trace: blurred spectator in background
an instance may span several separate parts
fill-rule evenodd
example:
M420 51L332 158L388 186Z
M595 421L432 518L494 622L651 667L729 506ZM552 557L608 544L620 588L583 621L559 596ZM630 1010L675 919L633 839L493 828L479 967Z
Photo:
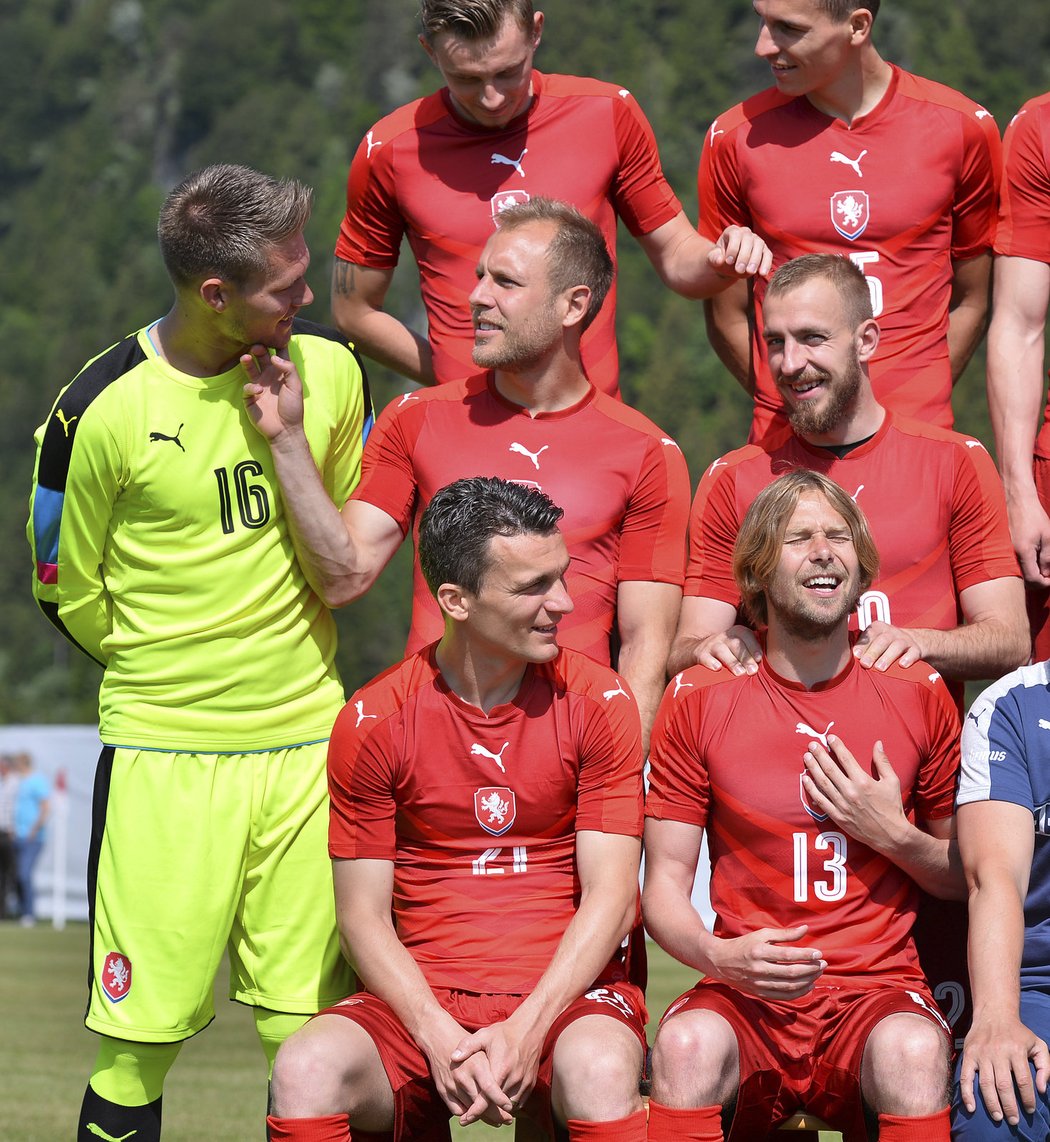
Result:
M0 753L0 920L13 917L15 913L11 899L16 888L14 846L14 798L17 781L10 755Z
M43 774L33 769L31 755L23 752L14 755L11 760L17 782L14 799L14 844L17 880L21 912L20 920L23 926L30 926L35 923L35 904L32 880L34 868L44 845L46 824L50 811L50 783Z

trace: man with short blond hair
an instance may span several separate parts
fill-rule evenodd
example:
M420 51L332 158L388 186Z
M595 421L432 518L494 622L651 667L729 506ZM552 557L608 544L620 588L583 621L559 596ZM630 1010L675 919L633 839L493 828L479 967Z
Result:
M348 172L347 211L337 240L332 309L337 324L363 353L421 383L456 382L475 374L467 302L476 259L508 206L541 196L573 202L599 225L610 249L614 253L618 218L636 238L666 285L687 297L708 297L740 276L769 270L766 246L744 228L729 227L709 241L695 232L662 172L653 131L627 89L592 79L539 73L532 66L545 21L528 0L423 0L420 42L446 84L436 93L394 110L369 129ZM419 267L428 331L426 338L383 309L404 235ZM583 340L582 358L585 374L602 392L619 393L613 296Z
M689 488L685 461L675 441L641 414L597 390L584 373L580 358L583 329L598 310L611 281L612 262L598 226L568 205L536 199L507 211L504 224L492 233L475 268L475 287L470 297L476 367L485 371L471 379L403 395L383 412L365 450L361 485L340 512L323 491L297 422L301 407L280 376L281 363L275 360L248 390L262 432L267 436L285 492L283 502L296 519L296 547L308 575L330 605L342 605L366 591L404 538L417 529L421 513L437 490L465 474L493 475L542 488L565 509L564 531L571 558L567 581L576 606L562 626L561 644L619 668L640 707L644 742L663 688L664 672L680 601ZM417 564L409 654L437 639L444 624Z

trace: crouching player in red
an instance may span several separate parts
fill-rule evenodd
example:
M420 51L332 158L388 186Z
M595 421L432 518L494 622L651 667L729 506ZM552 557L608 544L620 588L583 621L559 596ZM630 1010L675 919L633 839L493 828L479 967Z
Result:
M638 705L615 672L557 644L558 621L573 609L563 581L570 560L557 524L563 512L538 490L492 477L459 480L434 495L421 520L418 558L444 614L445 632L441 640L389 670L354 694L335 724L329 756L331 830L338 923L345 952L356 966L365 990L319 1015L282 1045L274 1071L270 1140L340 1142L392 1131L395 1140L449 1139L449 1118L504 1124L523 1114L551 1133L556 1121L571 1138L641 1142L647 1129L637 1084L643 1063L645 1010L642 992L630 980L630 935L639 918L637 875L640 855L642 767Z
M938 674L924 662L866 671L852 655L848 616L878 571L878 555L863 516L848 494L823 475L797 468L760 491L744 519L734 551L734 573L752 620L767 631L757 673L737 675L696 666L677 675L663 698L654 729L646 833L645 921L654 938L677 959L704 973L703 981L669 1007L654 1042L649 1139L721 1142L725 1122L730 1141L764 1139L770 1129L802 1108L819 1115L851 1139L877 1136L883 1142L948 1142L949 1032L920 969L911 933L920 886L933 895L963 897L963 882L953 834L953 796L958 757L959 714ZM711 900L719 921L710 933L690 904L690 892L705 828L712 858Z

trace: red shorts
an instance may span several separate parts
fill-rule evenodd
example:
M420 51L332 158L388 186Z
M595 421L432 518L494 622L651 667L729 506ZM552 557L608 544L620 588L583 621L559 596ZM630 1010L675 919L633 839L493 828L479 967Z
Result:
M395 1114L393 1142L448 1142L451 1113L432 1082L426 1058L387 1003L363 991L320 1013L341 1015L360 1025L375 1043L393 1093ZM550 1135L554 1134L550 1098L554 1048L561 1033L573 1022L586 1016L605 1015L625 1024L637 1037L644 1053L647 1015L643 994L633 983L597 981L588 992L567 1007L549 1029L541 1054L536 1083L521 1113L537 1122ZM468 1032L505 1020L524 1001L525 995L481 995L459 991L435 991L440 1004Z
M899 1011L923 1016L939 1028L945 1039L945 1083L948 1088L949 1031L927 987L882 986L875 988L820 987L798 1000L780 1003L750 996L722 983L702 981L668 1007L664 1021L686 1010L710 1010L725 1018L734 1031L739 1047L740 1081L733 1120L726 1142L752 1142L765 1137L773 1127L802 1108L820 1117L848 1137L867 1137L860 1084L861 1061L867 1039L878 1022Z
M1050 658L1050 589L1026 584L1026 599L1030 630L1033 642L1032 662L1039 662ZM1033 476L1040 503L1050 514L1050 461L1037 455L1033 461Z

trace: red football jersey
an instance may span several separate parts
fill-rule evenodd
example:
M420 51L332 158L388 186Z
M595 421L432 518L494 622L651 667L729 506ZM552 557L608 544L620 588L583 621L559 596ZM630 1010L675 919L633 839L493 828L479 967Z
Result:
M879 402L906 415L947 427L952 425L950 365L946 340L953 259L969 259L990 249L993 238L1002 145L992 115L954 90L895 68L888 91L876 107L849 125L816 109L805 97L789 98L770 88L719 117L708 132L699 171L700 231L710 238L729 224L748 225L764 238L774 252L774 268L795 257L814 251L847 254L865 273L882 333L870 373ZM753 439L762 437L781 407L759 331L765 282L755 278L756 330L752 340L756 393Z
M337 256L355 264L386 269L396 266L402 236L406 234L418 264L436 376L443 382L462 380L480 371L472 361L473 335L467 298L475 286L475 267L502 209L540 195L570 203L599 225L614 258L618 216L634 236L647 234L674 218L682 208L663 174L652 129L634 98L622 87L590 79L534 72L531 107L503 129L493 130L464 122L454 111L447 88L402 107L378 122L367 134L354 157L348 180L347 207L336 248ZM618 393L614 288L582 340L583 363L590 381L605 392Z
M1000 202L999 222L995 244L996 253L1050 264L1050 92L1037 97L1025 104L1008 126L1004 140L1004 171ZM1036 439L1035 453L1045 459L1050 459L1050 403L1047 404L1043 425Z
M930 821L952 815L960 730L958 713L939 676L925 663L881 672L865 670L851 657L841 674L811 690L775 675L764 658L757 674L740 676L696 666L676 676L666 692L654 725L646 816L705 827L712 861L711 902L717 915L715 934L732 939L765 926L809 925L804 944L819 949L828 963L824 984L842 977L867 977L877 984L921 978L911 932L919 893L913 881L892 862L843 832L810 805L802 786L803 756L811 740L823 741L832 730L870 773L873 744L880 739L899 778L906 811L913 820Z
M1010 538L1002 485L990 455L976 439L888 414L876 435L840 459L831 450L811 445L792 433L738 449L714 461L700 480L690 519L690 555L684 593L739 605L740 597L732 572L732 550L745 513L757 493L778 476L798 466L817 470L839 483L864 512L880 555L880 575L861 599L850 626L862 629L878 620L904 627L952 629L961 621L959 593L967 587L992 579L1020 575Z
M436 491L457 479L475 475L496 476L541 488L566 512L560 526L572 560L566 581L576 609L560 623L559 642L605 663L610 662L609 636L615 619L617 584L626 581L681 583L684 575L685 535L689 506L689 481L685 460L676 444L643 415L593 388L580 403L558 412L533 414L501 397L488 375L405 395L386 408L369 437L362 464L362 478L353 496L388 512L407 535ZM412 653L441 636L444 621L422 575L417 560L414 572L413 620L406 653Z
M331 806L330 853L333 858L394 861L393 913L399 938L414 957L432 987L517 994L533 991L577 908L580 888L574 861L576 831L587 830L631 836L641 835L642 763L638 708L614 672L568 650L547 664L530 666L516 698L486 714L458 698L444 683L430 648L386 671L351 697L334 726L329 754Z

